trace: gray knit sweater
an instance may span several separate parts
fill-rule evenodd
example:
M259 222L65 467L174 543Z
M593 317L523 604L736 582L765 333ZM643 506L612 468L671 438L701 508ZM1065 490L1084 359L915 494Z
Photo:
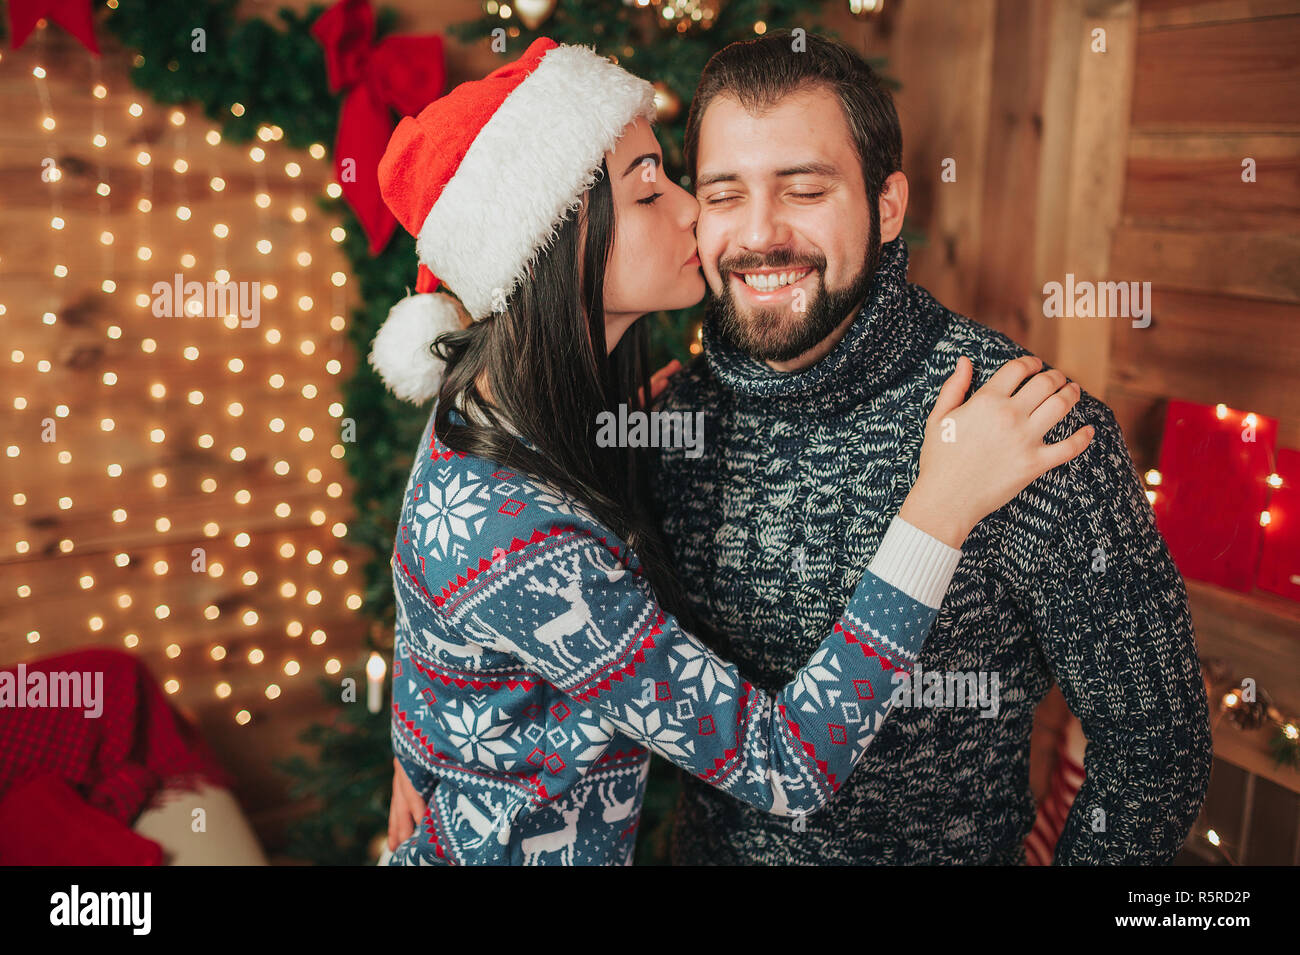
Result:
M1036 812L1028 781L1030 735L1036 706L1055 679L1088 738L1085 779L1056 850L1056 863L1166 864L1173 859L1199 812L1207 789L1212 755L1207 702L1182 579L1157 529L1122 435L1109 408L1085 392L1071 414L1047 436L1056 441L1087 423L1096 426L1095 439L1083 455L1045 475L975 528L917 664L925 672L997 676L998 709L960 704L938 692L893 710L832 804L801 822L766 815L686 775L674 830L673 861L678 864L1019 863ZM843 340L821 361L803 372L779 373L729 347L706 324L703 357L675 379L664 401L668 410L705 412L704 455L691 459L682 448L660 450L653 481L661 520L700 631L764 689L777 690L796 674L842 610L916 477L925 420L960 354L973 358L977 386L1023 349L1005 336L947 310L907 278L907 248L900 238L887 244L869 298Z

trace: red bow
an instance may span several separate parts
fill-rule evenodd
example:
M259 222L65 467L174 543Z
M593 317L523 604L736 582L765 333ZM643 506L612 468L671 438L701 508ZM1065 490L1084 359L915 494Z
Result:
M94 34L90 0L10 0L9 5L10 32L12 48L17 49L21 47L41 18L46 18L60 25L77 39L89 50L96 55L100 53Z
M390 36L374 46L375 22L369 0L341 0L318 18L310 30L325 52L329 85L334 92L347 91L340 112L334 155L336 179L367 235L371 255L378 255L387 244L398 222L382 199L376 171L395 126L390 109L412 116L442 94L446 80L441 36Z

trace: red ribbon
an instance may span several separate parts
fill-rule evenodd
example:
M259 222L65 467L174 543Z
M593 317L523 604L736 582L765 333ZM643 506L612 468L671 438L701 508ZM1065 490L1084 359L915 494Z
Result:
M20 48L41 19L45 18L60 25L90 51L97 55L101 54L94 35L92 11L90 0L9 0L10 37L13 50Z
M378 255L389 241L398 222L382 199L376 171L395 126L391 110L412 116L442 94L446 80L441 36L391 36L374 45L375 23L369 0L340 0L317 19L310 30L325 52L328 80L332 92L346 91L340 113L334 155L336 179L366 233L371 255Z

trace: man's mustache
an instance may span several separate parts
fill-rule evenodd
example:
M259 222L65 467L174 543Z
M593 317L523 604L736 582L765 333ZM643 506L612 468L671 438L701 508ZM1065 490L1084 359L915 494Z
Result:
M725 277L728 273L736 271L749 271L766 268L798 268L809 267L823 273L826 269L826 257L819 253L812 254L798 253L792 250L776 250L766 255L755 253L740 253L720 259L718 266L720 273Z

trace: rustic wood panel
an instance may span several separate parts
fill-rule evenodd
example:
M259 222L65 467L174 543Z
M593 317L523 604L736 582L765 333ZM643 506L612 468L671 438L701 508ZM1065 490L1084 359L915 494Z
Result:
M1277 705L1286 713L1300 712L1300 604L1263 592L1243 594L1198 581L1188 581L1189 602L1196 622L1198 646L1204 656L1219 656L1228 659L1240 675L1254 677L1260 687L1268 691Z
M1300 15L1197 25L1179 29L1145 31L1138 34L1137 69L1131 121L1135 127L1158 128L1295 131L1300 125L1295 105L1300 99Z
M1121 278L1112 267L1112 233L1119 216L1123 184L1123 145L1128 133L1128 107L1134 81L1136 5L1130 2L1106 3L1071 2L1052 5L1049 64L1043 95L1043 140L1042 171L1037 184L1039 227L1035 232L1035 283L1030 320L1038 340L1044 342L1043 355L1093 393L1105 398L1111 322L1048 319L1042 315L1042 287L1048 281L1064 282L1067 272L1092 281ZM1096 30L1105 31L1105 53L1092 48Z
M1117 280L1150 281L1152 285L1210 294L1231 295L1293 303L1300 302L1300 234L1285 232L1235 232L1229 233L1187 232L1122 225L1117 232L1112 256L1116 266L1110 278Z
M1115 333L1111 382L1125 390L1156 396L1173 396L1206 404L1220 403L1300 423L1300 394L1295 387L1300 366L1300 306L1222 296L1193 294L1157 287L1153 289L1153 317L1149 329L1126 328Z
M178 680L175 704L198 715L201 730L238 779L237 792L273 848L286 815L287 781L270 763L300 749L296 734L326 714L315 683L330 659L356 664L369 623L347 600L365 592L363 548L332 529L352 521L352 488L339 447L339 384L358 359L332 316L347 316L354 301L351 283L336 289L329 276L348 267L328 230L337 223L317 202L331 176L330 164L276 142L257 142L267 155L260 165L249 157L250 144L206 143L210 121L187 111L184 125L129 86L126 55L101 32L106 54L97 74L91 57L57 28L0 58L0 97L7 120L0 138L0 325L7 335L0 378L0 430L21 451L0 469L0 574L0 661L11 664L94 644L128 650L124 636L136 634L134 652L161 681ZM223 267L234 281L274 282L278 297L262 301L259 327L228 329L220 318L157 318L134 300L180 271L187 280L207 281ZM44 66L55 130L44 131L33 65ZM221 577L190 572L191 547L225 566ZM41 158L54 157L63 176L56 184L42 181ZM44 418L56 420L57 442L43 443L39 435ZM97 76L109 89L102 101L90 95ZM242 463L227 456L235 444L248 449ZM245 707L254 722L240 727L233 717ZM273 416L286 421L283 435L267 427ZM217 220L230 229L225 240L211 234ZM210 451L195 443L202 432L214 436ZM141 243L154 250L148 262L135 257ZM245 549L232 542L240 530L252 536ZM148 439L155 426L167 431L161 445ZM303 293L314 299L310 312L296 307ZM141 148L152 154L148 168L135 162ZM205 394L198 407L186 400L193 388ZM146 195L154 206L146 215L135 204ZM307 268L295 261L302 249L313 256ZM296 436L304 425L315 431L309 443ZM290 464L283 477L271 469L278 459ZM109 462L121 463L121 477L107 476ZM264 237L274 246L266 256L255 248ZM275 701L265 695L271 682L283 690ZM266 209L253 202L259 191L271 197ZM259 614L251 627L241 617L247 608ZM220 193L208 184L215 174L226 182ZM243 403L242 416L227 413L231 401ZM221 681L231 684L228 698L215 695ZM174 215L182 203L192 211L188 221ZM117 507L129 514L119 525L110 516ZM209 476L218 483L210 494L199 486ZM200 350L197 361L182 356L191 344ZM266 656L256 665L247 656L256 647ZM112 294L100 288L105 277L118 283ZM164 533L154 527L160 515L172 523ZM98 130L108 139L102 149L91 142ZM226 648L225 660L211 658L216 644ZM129 554L128 567L116 566L116 553ZM111 433L99 428L106 416L116 421ZM214 538L204 534L209 521L221 527ZM278 550L287 541L296 549L287 559ZM306 213L300 224L289 213L299 205ZM167 476L164 489L152 485L155 473ZM108 198L96 193L100 181L112 187ZM136 101L143 107L138 119L126 111ZM153 569L157 560L169 562L165 576ZM163 620L153 610L159 603L171 610Z
M925 244L912 246L909 262L909 275L956 312L975 313L989 118L995 35L996 3L992 0L977 0L956 6L931 2L904 7L888 50L888 72L902 83L894 97L904 131L904 166L910 189L908 212L909 224L925 232ZM956 181L941 181L942 164L949 159L955 162Z
M1173 27L1180 27L1238 20L1251 20L1267 17L1300 13L1300 2L1296 0L1142 0L1140 6L1139 29L1146 30Z
M1138 134L1131 138L1125 181L1123 216L1125 225L1147 228L1198 230L1213 232L1254 230L1300 233L1300 136L1275 134L1168 135ZM1256 182L1242 182L1242 163L1245 158L1256 160Z
M1038 181L1043 147L1042 99L1047 70L1048 51L1043 39L1049 19L1045 6L1032 4L1027 10L1009 2L999 2L995 27L996 44L987 117L990 124L982 187L976 302L971 314L978 320L1008 335L1036 354L1047 355L1042 326L1030 318L1038 310L1036 262L1024 252L1026 238L1037 235L1038 193L1027 185Z

